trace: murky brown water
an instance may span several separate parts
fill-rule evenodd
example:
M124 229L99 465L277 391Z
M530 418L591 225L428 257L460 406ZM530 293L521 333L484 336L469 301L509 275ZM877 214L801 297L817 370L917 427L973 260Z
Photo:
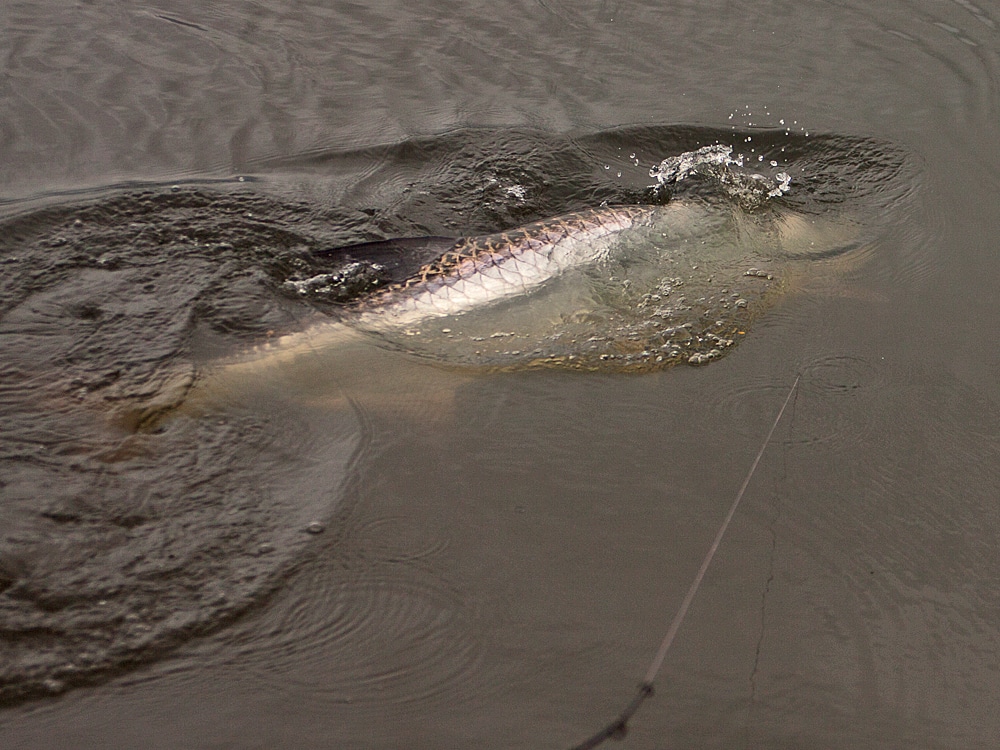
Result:
M615 716L632 696L796 374L802 381L627 742L630 747L993 747L997 726L998 426L996 203L997 14L971 3L809 4L515 4L497 20L495 5L372 6L241 2L118 8L7 4L0 115L0 696L0 745L14 747L571 747ZM861 218L866 246L850 263L812 265L722 361L649 373L457 370L370 341L237 382L163 418L216 359L314 324L367 282L362 274L325 294L297 295L284 282L344 272L343 259L325 249L376 236L485 233L603 202L642 202L659 159L720 140L791 173L790 209ZM402 278L426 258L379 257L386 280Z

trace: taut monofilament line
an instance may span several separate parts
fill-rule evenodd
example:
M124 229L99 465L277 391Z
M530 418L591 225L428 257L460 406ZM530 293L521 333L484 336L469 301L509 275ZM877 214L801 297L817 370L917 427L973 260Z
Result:
M589 750L612 738L620 739L626 734L628 722L642 704L654 691L654 683L669 650L709 567L738 508L761 459L801 379L800 373L795 379L765 438L716 535L700 567L664 637L657 652L650 665L636 695L617 718L582 743L574 746L570 750Z

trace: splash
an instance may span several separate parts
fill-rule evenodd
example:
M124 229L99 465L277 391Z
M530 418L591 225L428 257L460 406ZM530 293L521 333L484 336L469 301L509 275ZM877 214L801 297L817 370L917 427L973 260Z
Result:
M790 190L791 176L785 172L778 172L772 176L748 169L745 165L746 157L742 154L733 155L732 145L714 144L665 158L650 170L649 175L658 181L655 185L650 186L655 194L671 193L679 183L690 178L705 178L715 185L728 197L734 200L743 208L750 210L761 206L771 199L785 194ZM771 162L771 166L776 166L777 162Z

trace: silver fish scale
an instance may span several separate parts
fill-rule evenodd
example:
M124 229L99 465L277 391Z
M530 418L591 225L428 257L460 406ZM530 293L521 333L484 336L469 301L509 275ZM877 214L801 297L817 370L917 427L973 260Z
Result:
M428 319L458 314L503 299L528 293L568 269L598 260L605 255L619 233L650 219L661 208L649 206L620 206L585 210L528 225L514 231L461 239L438 260L424 267L412 278L360 304L355 324L374 330L396 329L417 325Z

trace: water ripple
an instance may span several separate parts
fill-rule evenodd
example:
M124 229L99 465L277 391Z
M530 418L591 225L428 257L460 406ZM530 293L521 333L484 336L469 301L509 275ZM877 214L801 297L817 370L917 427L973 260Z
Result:
M284 596L257 620L225 637L233 645L242 668L252 670L257 679L277 684L316 703L349 703L363 711L376 713L389 702L417 711L463 699L471 684L483 681L481 666L483 624L473 604L430 570L412 564L383 563L346 575L320 565L310 574L295 580L296 595Z

